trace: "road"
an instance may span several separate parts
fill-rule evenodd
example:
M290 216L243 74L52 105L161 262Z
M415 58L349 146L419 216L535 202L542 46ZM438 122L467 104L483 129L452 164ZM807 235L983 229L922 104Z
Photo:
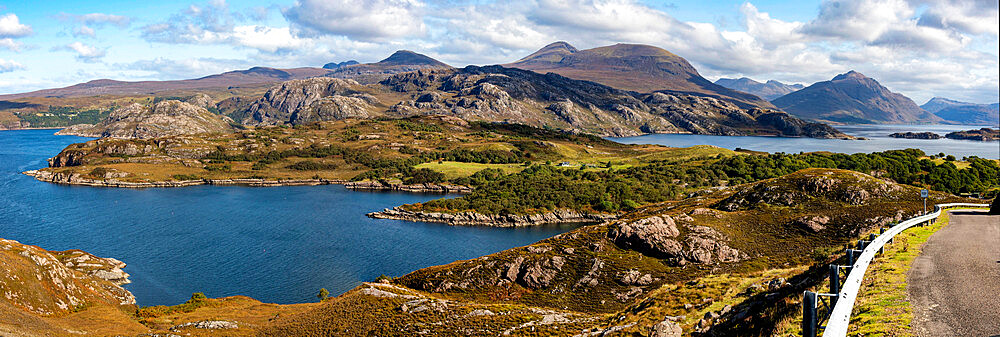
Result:
M908 294L914 309L913 325L917 336L1000 336L1000 216L989 216L984 213L968 211L952 211L950 224L933 234L926 243L921 253L914 261L908 276Z

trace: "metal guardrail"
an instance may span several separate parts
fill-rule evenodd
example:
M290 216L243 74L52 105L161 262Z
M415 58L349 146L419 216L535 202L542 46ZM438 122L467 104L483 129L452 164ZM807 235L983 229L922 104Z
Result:
M829 320L821 336L828 337L843 337L847 335L852 311L866 271L877 253L881 252L886 244L892 240L894 236L911 227L938 218L945 208L960 207L989 207L989 204L952 203L935 205L935 212L904 221L876 236L872 234L868 241L858 241L859 251L848 248L848 266L831 265L831 294L819 294L807 291L803 298L803 334L808 337L816 336L822 318L818 316L816 307L822 296L830 297L830 305ZM843 285L839 284L839 268L845 268L849 271Z

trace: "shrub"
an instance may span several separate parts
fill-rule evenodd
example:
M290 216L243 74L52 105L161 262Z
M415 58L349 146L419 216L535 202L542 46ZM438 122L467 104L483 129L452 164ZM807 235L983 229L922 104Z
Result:
M327 298L330 294L328 290L324 288L321 288L316 296L318 297L320 301L321 301Z

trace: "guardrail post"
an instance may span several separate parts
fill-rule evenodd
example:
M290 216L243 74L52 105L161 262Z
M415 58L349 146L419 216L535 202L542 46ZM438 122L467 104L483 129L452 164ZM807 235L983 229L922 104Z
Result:
M830 293L836 295L831 298L831 309L836 306L837 301L839 297L840 287L840 273L840 266L831 263L830 268L830 273L829 277L830 287Z
M818 328L817 295L815 292L805 291L803 296L802 307L803 311L802 330L804 337L817 337Z

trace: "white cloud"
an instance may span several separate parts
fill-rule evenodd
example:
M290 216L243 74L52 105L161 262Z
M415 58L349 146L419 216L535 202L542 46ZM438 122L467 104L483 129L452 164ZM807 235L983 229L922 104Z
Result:
M0 48L8 49L8 50L16 52L20 52L23 46L23 44L10 38L2 38L0 41Z
M32 30L30 26L21 24L18 17L12 13L0 16L0 37L10 38L23 37L31 34Z
M0 73L5 73L23 69L26 68L18 62L12 60L0 59Z
M370 40L411 36L423 34L426 28L421 15L423 4L414 0L365 0L361 1L341 0L299 0L291 7L283 10L283 14L297 34L310 37L325 35L345 36L353 39Z
M77 59L81 61L90 63L97 62L106 55L106 48L103 49L82 43L82 42L77 41L54 49L57 50L66 50L75 52L77 55Z
M274 52L281 50L289 50L304 47L310 42L292 35L288 27L278 28L263 26L239 26L234 28L231 38L235 44L263 51Z
M253 66L246 60L209 58L169 59L161 57L147 60L141 60L129 63L115 64L116 68L139 71L143 73L141 76L152 79L161 80L165 80L188 79L240 69L245 69Z
M76 27L73 31L73 36L78 37L83 36L93 37L97 36L95 30L85 25L83 25Z

